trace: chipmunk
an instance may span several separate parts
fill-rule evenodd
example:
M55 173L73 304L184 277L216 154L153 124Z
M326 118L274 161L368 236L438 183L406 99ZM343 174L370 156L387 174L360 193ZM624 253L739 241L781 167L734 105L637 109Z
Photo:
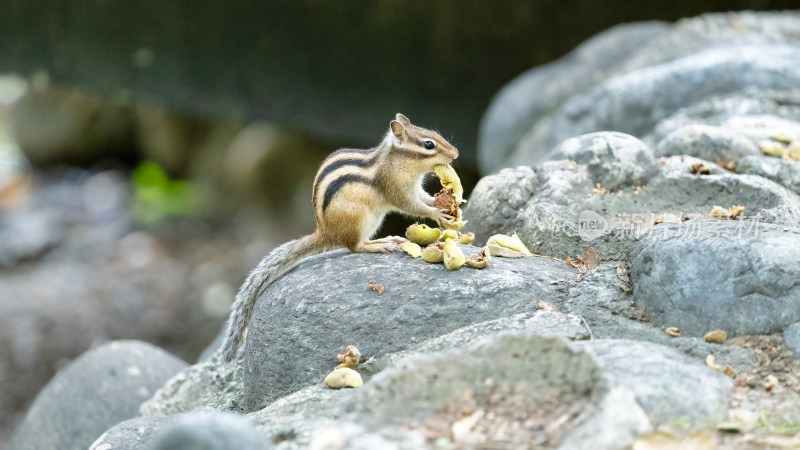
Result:
M369 239L377 230L388 212L395 211L413 216L433 219L439 223L444 220L454 220L449 211L434 207L434 198L424 191L422 183L425 174L433 171L436 164L448 164L459 156L458 150L437 133L411 124L408 118L398 113L381 143L373 149L341 149L328 156L319 168L314 181L312 199L317 229L311 234L281 245L268 254L249 275L241 287L232 306L222 349L223 362L229 363L234 359L243 341L244 335L258 298L268 286L302 259L327 251L344 247L353 252L388 252L397 250L406 239L394 236L373 240Z

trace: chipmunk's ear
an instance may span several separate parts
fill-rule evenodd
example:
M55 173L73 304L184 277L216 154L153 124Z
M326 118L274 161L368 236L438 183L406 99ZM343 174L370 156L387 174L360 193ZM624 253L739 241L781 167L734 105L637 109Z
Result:
M390 126L391 130L395 137L401 140L405 140L407 136L407 132L405 126L399 121L395 120L390 122Z
M397 113L396 115L396 119L394 119L404 125L410 125L411 123L409 119L407 117L400 113Z

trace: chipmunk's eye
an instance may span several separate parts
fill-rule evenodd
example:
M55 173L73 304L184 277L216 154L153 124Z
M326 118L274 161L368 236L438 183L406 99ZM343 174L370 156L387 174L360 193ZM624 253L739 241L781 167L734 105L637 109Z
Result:
M424 147L429 150L434 148L435 147L435 143L432 141L428 140L424 142Z

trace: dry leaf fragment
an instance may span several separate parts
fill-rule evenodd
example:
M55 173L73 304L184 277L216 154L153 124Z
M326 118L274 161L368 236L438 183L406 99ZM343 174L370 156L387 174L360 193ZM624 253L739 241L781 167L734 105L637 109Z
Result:
M681 332L680 328L676 327L669 327L665 329L665 333L672 337L679 337L681 336Z
M372 290L378 292L379 295L383 293L384 291L384 286L382 285L377 285L375 280L369 280L367 284L367 287Z
M704 340L709 343L720 344L724 344L727 338L727 333L723 330L718 329L709 332L704 335Z
M538 300L538 307L543 310L555 312L557 311L554 305L551 303L542 300Z
M567 264L578 269L579 271L579 276L583 276L587 272L600 265L601 261L597 254L596 254L590 246L582 256L573 260L569 254L565 261Z
M337 359L341 364L334 369L347 368L354 369L357 365L361 357L361 354L357 347L350 345L346 347L346 353L337 355Z
M731 218L735 219L736 218L744 211L745 207L740 205L734 205L729 208L730 215L731 213Z
M732 160L727 160L722 162L719 164L722 168L731 172L735 172L736 170L737 165L735 160L731 159Z

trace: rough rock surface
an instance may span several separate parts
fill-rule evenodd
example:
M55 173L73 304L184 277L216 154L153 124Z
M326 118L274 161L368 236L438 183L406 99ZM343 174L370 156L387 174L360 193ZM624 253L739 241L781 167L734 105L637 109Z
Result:
M483 117L479 137L479 164L482 172L489 173L505 167L507 158L518 141L534 121L551 112L578 89L584 89L590 86L628 56L645 42L669 30L669 25L663 22L652 21L619 25L596 35L556 62L530 70L519 76L497 93ZM533 97L530 92L538 92Z
M135 416L141 403L152 395L169 378L186 366L184 362L152 345L135 341L115 341L87 352L55 376L39 394L30 409L25 419L18 428L10 444L12 450L56 448L86 448L102 433L112 425Z
M471 324L538 309L537 299L566 295L567 283L553 284L574 278L574 270L562 262L530 257L514 260L495 258L489 267L480 271L468 269L448 271L441 264L433 264L398 253L387 255L352 254L345 251L337 251L311 258L270 286L260 298L251 321L244 353L245 364L244 377L245 410L252 411L281 396L319 380L336 365L335 355L347 345L356 345L364 355L377 356L405 349L416 342L441 335ZM276 357L276 352L282 353L291 348L292 358ZM477 247L464 247L466 255L478 253ZM367 285L371 282L376 286L383 286L383 291L374 291ZM319 273L337 273L334 277L319 278Z
M646 315L659 325L680 327L685 335L701 336L711 330L722 329L730 336L779 332L789 325L800 320L800 310L796 307L800 299L800 280L796 276L800 271L800 228L780 227L740 221L695 220L679 224L662 224L655 227L640 240L631 256L632 274L635 298L645 307Z
M465 212L469 228L482 240L495 233L511 234L515 230L533 252L559 258L582 254L590 246L603 258L624 259L638 238L663 214L700 216L710 214L715 205L741 205L749 215L760 215L761 221L790 226L800 226L800 197L778 184L759 176L733 174L710 162L691 157L675 156L655 162L650 149L637 139L621 133L600 132L569 139L556 148L552 154L563 159L544 162L532 168L524 167L505 169L480 181L473 192ZM705 166L710 171L708 175L693 173L694 165Z
M242 416L236 414L202 412L165 416L141 417L125 421L109 429L92 444L89 450L142 450L146 449L161 450L258 450L272 448L271 444Z
M350 391L326 391L317 386L304 389L281 399L248 417L269 437L290 436L278 448L303 448L311 442L336 438L358 445L354 437L363 434L370 440L399 448L420 448L422 443L449 436L452 425L468 415L475 419L475 432L455 436L456 445L489 441L503 435L503 431L482 417L484 411L493 411L500 422L510 424L519 421L519 427L507 439L523 439L550 447L561 443L568 448L580 448L592 443L593 448L621 448L635 436L652 429L652 421L684 415L701 420L724 417L732 383L728 378L673 350L654 344L612 340L591 341L569 344L557 338L542 337L531 331L499 332L465 346L456 346L442 352L410 354L371 379L362 389ZM536 424L549 414L563 414L561 425L547 429ZM631 353L645 359L646 365L630 358ZM492 363L487 364L485 355L493 355ZM693 381L688 389L685 380Z
M674 131L661 140L655 150L656 156L691 155L718 164L752 155L760 155L761 153L756 144L741 133L732 129L698 124L684 126Z
M787 346L792 350L795 359L800 359L800 322L796 322L786 328L783 332L783 336Z
M739 173L757 175L771 180L800 195L800 161L786 160L760 155L756 156L748 156L741 159L736 166Z
M748 121L752 124L766 117L790 122L790 128L796 128L800 111L797 105L799 72L797 47L800 18L796 12L763 13L710 14L681 21L669 30L662 30L656 25L615 29L585 43L575 51L576 56L581 48L592 49L601 55L604 42L643 32L635 47L608 56L609 65L571 55L549 65L532 69L511 82L493 100L481 124L479 146L479 160L484 173L495 171L510 164L536 164L543 161L551 148L563 140L582 134L605 130L621 131L635 136L654 146L670 133L689 125L722 126L736 132ZM673 152L680 136L672 136L673 142L664 145L664 151ZM711 160L707 144L695 143L695 147L706 146L705 153L696 155ZM557 89L562 80L574 80L567 89ZM736 139L735 153L747 147L740 139ZM712 136L730 141L731 134ZM770 119L770 129L778 122Z

